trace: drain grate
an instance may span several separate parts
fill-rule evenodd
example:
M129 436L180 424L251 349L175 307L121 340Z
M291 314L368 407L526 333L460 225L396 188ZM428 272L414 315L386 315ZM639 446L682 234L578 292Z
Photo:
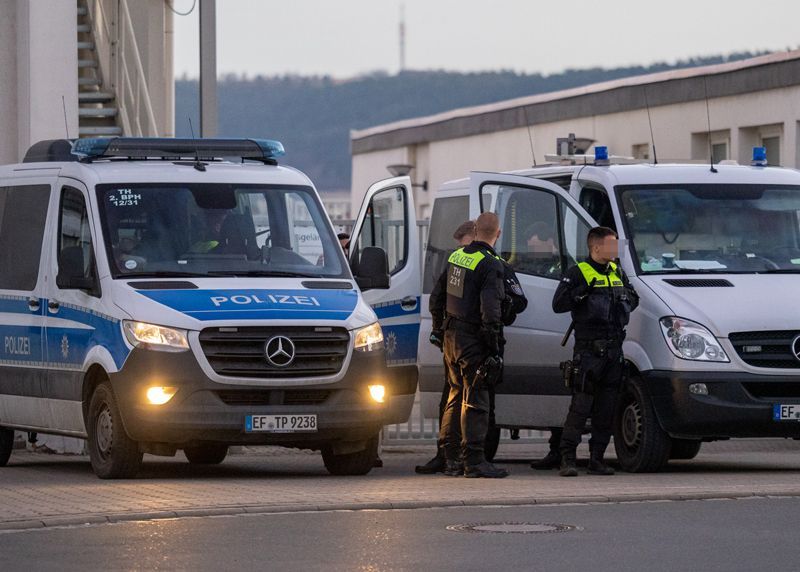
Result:
M490 533L509 534L540 534L564 532L580 530L577 526L562 524L540 523L515 523L476 523L448 525L446 529L451 531L462 532Z

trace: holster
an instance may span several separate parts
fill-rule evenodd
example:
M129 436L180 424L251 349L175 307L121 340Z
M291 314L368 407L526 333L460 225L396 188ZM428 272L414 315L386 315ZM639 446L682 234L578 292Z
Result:
M476 373L475 386L478 389L489 389L498 385L502 380L503 359L499 356L491 355L480 365Z
M568 389L572 389L574 380L574 371L575 365L573 361L569 360L560 362L559 366L562 372L562 379L566 388Z

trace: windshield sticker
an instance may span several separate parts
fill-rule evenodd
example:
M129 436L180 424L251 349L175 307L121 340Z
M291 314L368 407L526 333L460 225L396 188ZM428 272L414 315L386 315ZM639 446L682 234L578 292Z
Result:
M135 193L130 189L119 189L112 192L108 197L110 203L117 207L134 206L138 206L142 197L141 194Z
M124 264L126 269L131 270L135 269L138 265L136 261L131 259L132 260L126 260Z

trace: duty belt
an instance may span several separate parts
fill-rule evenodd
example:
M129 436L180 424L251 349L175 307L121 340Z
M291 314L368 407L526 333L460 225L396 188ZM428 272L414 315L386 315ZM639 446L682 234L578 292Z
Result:
M445 325L445 330L452 329L452 330L466 332L472 334L476 333L481 329L481 324L468 321L454 315L447 314L444 325Z

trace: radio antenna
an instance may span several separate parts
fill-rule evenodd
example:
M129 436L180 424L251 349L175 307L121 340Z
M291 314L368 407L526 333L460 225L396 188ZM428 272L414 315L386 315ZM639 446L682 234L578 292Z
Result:
M191 117L187 116L188 121L190 128L192 138L195 142L195 159L194 168L199 171L206 171L204 164L200 162L199 157L199 151L198 147L196 143L196 139L195 134L193 128Z
M713 173L718 173L717 169L714 167L713 154L713 148L711 134L711 125L710 120L709 101L707 87L707 77L705 74L703 77L704 93L707 117L707 132L709 151L710 171Z
M653 151L653 165L658 164L657 157L656 146L655 142L650 109L647 93L647 86L644 84L643 88L645 103L647 114L649 126L652 147Z
M62 94L61 99L62 97L62 106L65 124L66 139L70 140L68 122L64 95Z
M533 127L529 119L528 114L527 106L523 105L523 110L525 117L528 132L530 148L532 156L533 166L536 167L537 165L534 148L533 131Z

